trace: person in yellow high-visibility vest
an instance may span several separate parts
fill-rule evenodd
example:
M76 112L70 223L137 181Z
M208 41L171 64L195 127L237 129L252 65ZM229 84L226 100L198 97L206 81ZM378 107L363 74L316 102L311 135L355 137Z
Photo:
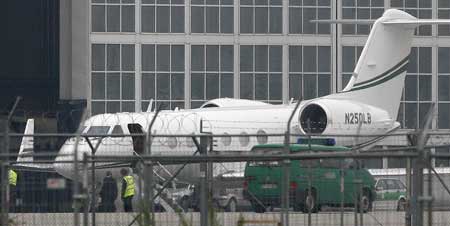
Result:
M124 207L125 212L132 212L133 208L132 207L132 200L134 196L135 192L135 184L133 176L129 175L129 173L127 169L123 168L121 170L121 175L123 176L122 185L122 191L121 196L123 201Z
M17 175L17 174L14 170L10 169L8 170L9 188L9 206L11 211L15 211L16 195Z

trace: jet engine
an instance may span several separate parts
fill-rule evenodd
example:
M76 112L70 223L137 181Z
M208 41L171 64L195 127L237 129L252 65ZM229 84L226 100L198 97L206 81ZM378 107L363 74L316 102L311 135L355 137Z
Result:
M303 133L322 134L355 134L370 130L374 133L374 128L380 132L391 129L395 121L385 110L359 102L339 99L317 99L308 102L300 109L298 118L301 129Z

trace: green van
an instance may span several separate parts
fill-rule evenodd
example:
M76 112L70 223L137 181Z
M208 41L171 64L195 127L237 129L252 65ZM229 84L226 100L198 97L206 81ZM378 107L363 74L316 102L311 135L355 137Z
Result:
M355 161L347 159L341 159L321 158L323 159L297 160L291 161L290 170L290 180L289 184L290 192L290 206L293 207L294 211L315 212L319 211L322 206L340 206L342 198L345 206L355 206L355 201L360 200L357 205L362 204L362 210L365 212L370 211L372 207L372 203L376 197L375 188L375 181L371 174L365 169L359 169ZM264 212L267 207L280 207L281 195L282 167L280 162L276 161L270 161L262 162L252 161L247 162L244 173L244 197L250 201L255 212ZM336 146L297 144L292 144L290 147L290 153L333 152L349 151L349 148L341 146ZM251 151L263 154L283 153L284 145L280 144L267 144L254 146ZM343 172L343 185L341 188L341 172ZM343 198L341 195L341 190L343 190Z

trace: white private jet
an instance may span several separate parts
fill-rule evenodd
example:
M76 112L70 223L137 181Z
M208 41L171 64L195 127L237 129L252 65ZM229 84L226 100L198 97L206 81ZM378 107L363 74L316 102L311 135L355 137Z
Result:
M396 120L399 108L415 28L420 25L429 24L449 24L450 20L430 20L418 19L405 12L395 9L389 9L375 22L350 80L343 91L314 99L301 102L299 109L295 112L291 128L294 133L309 133L325 135L340 134L354 135L387 134L397 129L400 125ZM259 134L254 137L242 137L223 136L218 141L215 150L240 151L249 151L254 144L271 143L283 143L283 137L272 137L266 135L284 133L290 116L294 109L294 104L280 105L272 105L257 101L223 98L209 101L198 109L161 111L155 120L151 133L161 135L188 134L200 134L203 130L213 134ZM95 115L84 122L82 133L90 134L129 134L146 132L156 112L141 112L139 113L123 113ZM95 154L96 156L107 155L130 156L142 153L142 147L135 137L109 137L102 140ZM169 155L192 154L197 150L191 138L165 137L155 137L152 142L152 155ZM68 178L73 178L74 168L72 163L62 163L57 161L74 161L75 139L71 138L66 141L55 160L53 167L58 173ZM33 138L25 138L18 159L18 165L25 161L31 161L29 146ZM182 180L191 181L200 175L198 167L188 167L179 176ZM225 163L213 172L218 173L231 170L238 171L243 169L243 163ZM91 154L91 149L86 141L82 139L78 145L79 160L84 153ZM99 163L95 168L108 168L117 176L122 163L103 165ZM355 138L336 138L336 142L341 145L355 145ZM368 139L357 139L359 144L372 141ZM31 120L26 132L31 133ZM99 180L106 174L98 172ZM347 21L334 21L341 24Z

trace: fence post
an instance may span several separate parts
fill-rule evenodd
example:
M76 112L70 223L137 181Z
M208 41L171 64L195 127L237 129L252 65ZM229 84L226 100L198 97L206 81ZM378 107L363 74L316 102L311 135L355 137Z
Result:
M8 188L8 173L7 164L8 160L9 160L7 155L9 151L8 148L8 141L9 137L8 119L7 121L6 119L5 124L3 143L3 153L5 157L4 158L1 164L1 184L2 188ZM1 219L2 225L8 225L9 218L8 213L8 197L7 189L1 189L1 211L2 215Z
M200 184L200 225L203 226L210 226L210 224L208 216L208 202L209 196L208 191L209 191L207 178L209 177L208 172L208 163L204 162L200 163L200 171L201 175ZM204 156L207 156L208 137L204 136L200 136L200 154Z

